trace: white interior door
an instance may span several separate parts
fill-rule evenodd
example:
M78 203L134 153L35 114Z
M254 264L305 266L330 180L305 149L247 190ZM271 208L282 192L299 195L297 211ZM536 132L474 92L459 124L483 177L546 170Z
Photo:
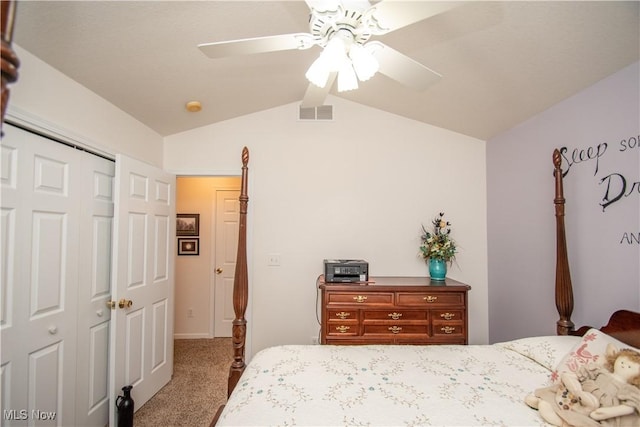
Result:
M214 337L231 337L232 323L235 317L233 306L233 288L237 251L239 224L239 189L232 190L216 190L216 229L215 248L216 270L214 292Z
M113 247L112 274L114 282L112 295L116 305L112 312L110 358L110 382L112 403L125 385L133 385L132 394L136 409L142 405L170 380L173 370L174 253L175 233L175 177L153 166L119 155L116 159L114 235ZM111 405L112 411L111 424L115 425L116 416L115 405Z

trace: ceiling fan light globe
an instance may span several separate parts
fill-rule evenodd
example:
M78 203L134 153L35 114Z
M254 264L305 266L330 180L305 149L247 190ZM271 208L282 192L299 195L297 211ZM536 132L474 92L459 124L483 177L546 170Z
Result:
M349 59L346 52L346 48L343 40L339 37L333 37L329 42L321 54L319 59L325 61L330 72L338 72L345 64L349 62Z
M363 46L355 43L351 48L349 55L352 61L355 72L360 81L365 81L374 76L379 69L379 63L370 50L367 49Z
M305 76L309 82L323 89L326 86L330 73L329 69L327 65L321 56L313 62L305 74Z
M338 88L338 92L343 92L356 89L358 88L358 80L355 72L353 66L349 63L341 68L338 74L337 80Z

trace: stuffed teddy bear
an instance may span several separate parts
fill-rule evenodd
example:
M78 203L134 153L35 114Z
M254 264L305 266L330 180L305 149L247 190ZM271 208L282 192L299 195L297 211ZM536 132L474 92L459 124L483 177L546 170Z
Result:
M546 422L555 426L640 426L640 353L630 349L619 350L609 343L606 352L604 365L592 364L581 367L575 373L566 372L561 375L561 382L552 386L539 389L525 398L525 402L531 407L539 410L541 416Z

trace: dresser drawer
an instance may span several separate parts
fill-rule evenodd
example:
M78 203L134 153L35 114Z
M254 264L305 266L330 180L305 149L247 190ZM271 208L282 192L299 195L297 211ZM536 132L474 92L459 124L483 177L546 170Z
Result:
M465 331L463 325L459 324L433 324L433 337L460 337L464 336Z
M427 311L423 310L419 311L415 310L390 309L388 310L367 310L363 312L364 321L405 321L420 320L427 321Z
M431 319L433 322L450 321L460 321L464 320L464 310L448 310L431 310Z
M378 305L382 304L387 305L393 305L393 293L372 293L363 292L359 293L355 292L351 293L333 292L327 293L328 304L356 304L365 306L368 305Z
M346 321L350 320L357 321L358 319L358 310L352 310L346 309L348 310L336 309L330 309L326 311L328 316L327 319L329 321Z
M404 306L433 306L437 305L458 306L464 306L464 294L457 292L445 292L423 293L405 293L399 292L397 295L397 304Z
M356 322L344 323L330 322L327 326L327 335L332 336L355 336L359 335L359 324Z
M365 324L363 336L372 335L387 335L391 336L408 334L415 335L421 335L428 336L428 324L420 325L407 325L401 324L391 325Z

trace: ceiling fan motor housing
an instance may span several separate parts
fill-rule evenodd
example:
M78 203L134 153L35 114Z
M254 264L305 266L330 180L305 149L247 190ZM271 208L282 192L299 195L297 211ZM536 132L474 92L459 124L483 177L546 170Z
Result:
M309 25L311 34L318 45L324 48L332 37L340 33L343 38L346 32L350 33L352 38L352 42L364 45L372 35L385 31L380 26L378 22L373 15L375 9L371 8L364 11L350 8L344 8L342 5L338 4L335 10L324 10L312 9L310 14Z

